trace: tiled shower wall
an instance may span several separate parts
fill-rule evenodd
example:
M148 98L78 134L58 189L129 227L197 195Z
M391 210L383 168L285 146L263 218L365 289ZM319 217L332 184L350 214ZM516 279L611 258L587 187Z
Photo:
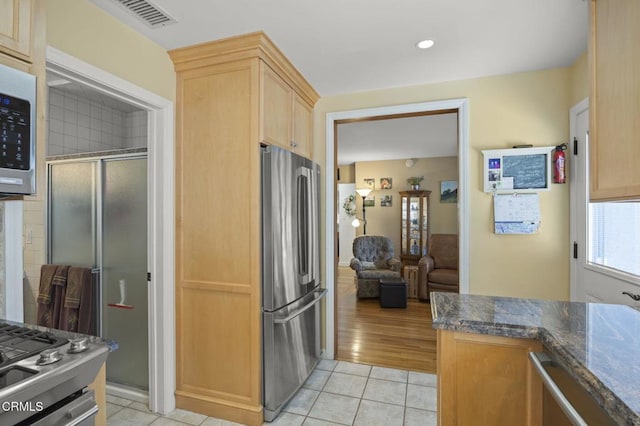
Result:
M92 99L85 98L54 88L50 88L49 93L48 132L47 156L114 150L128 148L141 148L147 146L147 111L138 111L126 112Z

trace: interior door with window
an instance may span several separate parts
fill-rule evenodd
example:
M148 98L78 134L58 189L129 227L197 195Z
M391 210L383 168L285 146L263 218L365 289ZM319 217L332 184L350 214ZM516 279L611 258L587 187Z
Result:
M624 304L640 308L640 202L607 202L589 203L588 136L589 119L588 100L585 99L571 109L570 115L571 141L573 155L570 169L571 197L571 237L574 242L574 258L571 265L571 301Z

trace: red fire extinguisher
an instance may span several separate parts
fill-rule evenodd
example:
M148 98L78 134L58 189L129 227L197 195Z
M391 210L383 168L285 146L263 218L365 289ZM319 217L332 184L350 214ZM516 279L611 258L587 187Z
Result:
M555 151L553 156L554 172L554 183L566 183L565 164L565 155L564 150L568 149L567 148L567 144L562 144L555 147Z

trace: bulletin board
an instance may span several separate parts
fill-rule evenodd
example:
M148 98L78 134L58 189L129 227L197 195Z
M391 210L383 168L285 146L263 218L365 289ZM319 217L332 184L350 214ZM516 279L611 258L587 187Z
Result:
M484 192L507 193L549 191L551 187L551 158L553 146L545 147L504 149L498 150L482 150L484 166L483 170Z

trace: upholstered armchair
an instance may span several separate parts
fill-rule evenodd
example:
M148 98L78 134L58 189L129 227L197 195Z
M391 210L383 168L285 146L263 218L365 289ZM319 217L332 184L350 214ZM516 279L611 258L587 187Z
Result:
M429 241L428 255L421 258L418 264L418 298L424 301L428 301L430 291L459 292L458 255L458 235L452 234L432 234Z
M355 238L353 242L353 253L354 257L350 263L350 267L356 272L357 288L356 294L358 298L372 298L379 297L379 282L380 278L400 278L402 265L401 261L394 258L394 249L392 241L388 238L383 236L362 235Z

